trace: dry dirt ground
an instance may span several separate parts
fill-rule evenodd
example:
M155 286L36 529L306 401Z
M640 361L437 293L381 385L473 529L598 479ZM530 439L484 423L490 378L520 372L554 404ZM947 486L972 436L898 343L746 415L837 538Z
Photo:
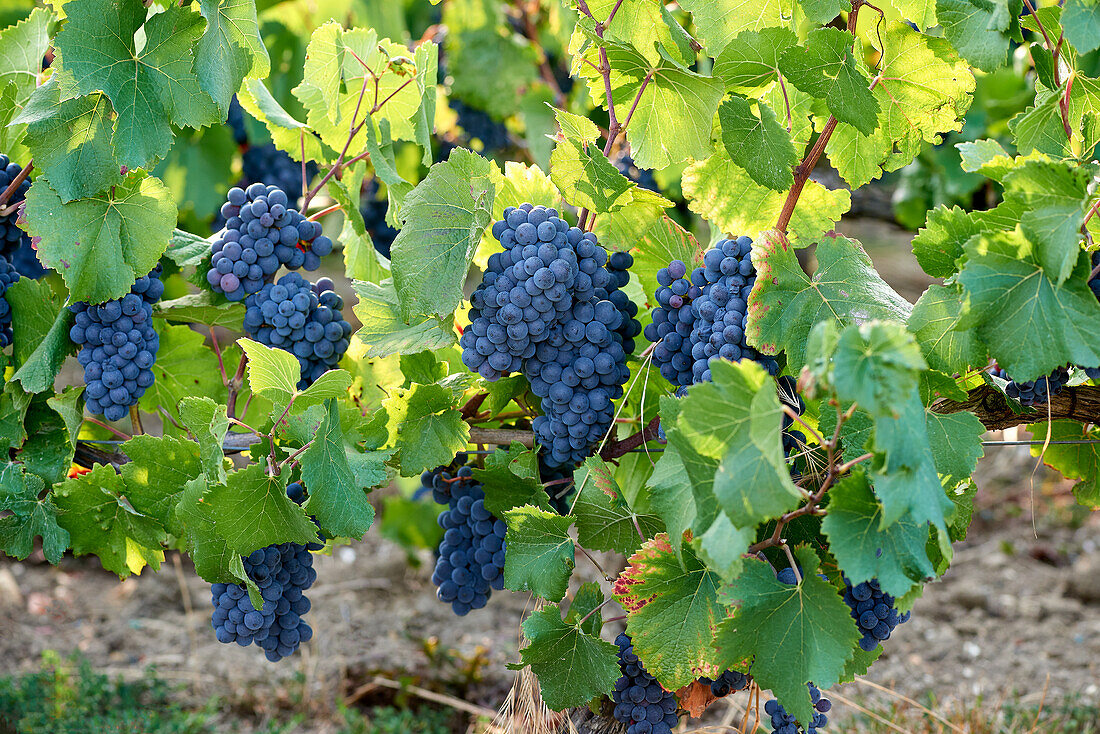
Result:
M497 593L486 608L460 619L434 598L427 565L412 568L402 549L372 534L363 542L316 559L319 578L310 595L314 606L308 617L317 634L303 654L273 666L255 649L218 644L209 625L209 588L184 561L170 557L157 574L150 571L122 582L101 570L95 560L66 558L58 569L41 562L16 563L0 558L0 656L6 672L33 669L44 649L83 653L99 670L135 676L151 665L196 703L217 696L226 720L252 725L309 711L308 722L294 731L330 731L329 715L336 700L375 701L389 697L386 685L369 685L374 677L408 681L495 709L515 678L504 664L517 658L518 626L530 601L524 594ZM978 479L980 507L970 538L957 546L955 565L917 601L912 620L900 628L869 676L870 682L921 700L933 693L942 709L1018 696L1033 702L1077 697L1085 703L1100 701L1097 680L1100 640L1100 514L1082 516L1069 509L1065 485L1041 470L1029 477L1034 461L1017 448L990 448ZM836 690L845 698L882 706L895 699L865 683L854 683ZM1039 509L1033 526L1029 511L1032 500ZM846 707L842 702L835 713L843 720Z

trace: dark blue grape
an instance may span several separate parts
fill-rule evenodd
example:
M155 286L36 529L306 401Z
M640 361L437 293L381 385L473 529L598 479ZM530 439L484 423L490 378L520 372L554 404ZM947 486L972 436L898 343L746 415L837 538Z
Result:
M290 201L296 203L303 193L302 186L302 165L271 143L249 147L244 153L242 159L242 167L245 181L249 184L262 183L270 186L274 186L287 193ZM308 161L306 167L306 178L307 184L316 174L318 169L314 162Z
M613 714L615 719L626 726L626 734L669 734L678 723L676 698L674 693L665 690L646 669L634 651L630 636L621 632L616 639L621 677L617 680L612 693L612 700L615 704Z
M614 165L621 173L640 187L657 193L661 193L659 187L653 174L652 170L641 168L635 164L631 156L627 155L623 155L614 161Z
M14 266L4 257L0 255L0 347L5 347L12 343L13 336L12 325L12 312L6 297L7 290L20 279L20 274Z
M101 414L109 420L120 420L154 382L153 366L159 347L159 337L152 325L152 306L163 294L164 286L160 279L162 267L158 264L150 274L138 279L127 296L95 305L84 302L73 303L68 307L74 314L74 322L69 334L71 341L79 347L78 362L84 367L85 405L92 414Z

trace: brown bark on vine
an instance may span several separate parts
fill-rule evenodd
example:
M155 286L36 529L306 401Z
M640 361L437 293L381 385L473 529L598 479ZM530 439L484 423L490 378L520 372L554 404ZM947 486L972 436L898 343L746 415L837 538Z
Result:
M964 411L973 412L987 429L996 430L1054 419L1065 419L1084 424L1100 423L1100 387L1091 386L1065 387L1050 399L1049 405L1040 405L1032 409L1022 408L1008 399L992 386L982 385L970 391L965 401L956 401L943 398L937 400L930 406L933 413L948 414Z

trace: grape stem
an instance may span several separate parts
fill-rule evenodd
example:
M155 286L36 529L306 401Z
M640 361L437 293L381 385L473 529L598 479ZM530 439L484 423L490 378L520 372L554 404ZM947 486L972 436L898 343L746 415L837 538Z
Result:
M615 579L606 573L606 572L601 565L592 555L588 550L578 544L575 543L575 547L591 562L607 582L611 583Z
M794 169L794 181L785 201L775 228L782 232L786 233L799 198L810 176L827 145L837 125L838 121L834 115L830 115L816 141L805 157ZM860 8L867 3L862 0L852 0L852 8L848 15L847 30L855 37L858 16ZM871 84L872 90L881 77L876 77ZM858 37L854 40L858 44Z
M528 448L532 448L534 444L534 435L532 431L498 428L482 428L472 427L470 431L469 443L495 445L509 445L513 442L517 442Z
M124 432L109 424L91 416L85 416L84 421L91 423L107 430L121 439L125 441L130 440L132 436Z
M22 169L4 190L0 194L0 207L2 207L11 197L27 177L33 169L33 159L31 159Z
M247 364L247 354L242 352L238 367L234 376L227 384L227 416L230 418L236 418L236 404L240 389L243 385L245 371Z
M579 627L590 617L610 602L614 600L614 597L609 597L582 617L575 625Z
M129 409L129 413L132 425L134 436L143 435L144 431L137 405L131 405Z
M621 457L630 451L640 447L649 441L657 438L660 421L659 416L654 416L642 429L623 439L609 441L599 453L601 459L608 461Z

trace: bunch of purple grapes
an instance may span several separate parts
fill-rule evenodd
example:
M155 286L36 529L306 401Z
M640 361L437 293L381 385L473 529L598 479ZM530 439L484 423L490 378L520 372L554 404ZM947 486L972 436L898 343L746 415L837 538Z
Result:
M620 633L615 640L618 650L619 665L622 675L616 682L612 695L614 705L613 718L627 726L627 734L669 734L678 723L676 698L674 693L665 690L646 669L634 651L631 638L625 633Z
M0 255L0 347L5 347L12 343L13 338L12 323L12 313L10 305L5 297L8 289L20 279L20 272L4 257Z
M507 525L484 508L484 486L474 479L470 467L461 466L453 473L445 466L423 474L421 478L422 486L431 489L435 501L449 506L438 516L438 524L446 531L438 549L436 564L432 577L440 600L450 604L456 615L463 616L472 610L484 607L494 589L503 589Z
M658 272L658 288L655 294L658 305L653 314L653 322L646 330L645 337L656 345L652 356L665 379L681 388L711 379L710 366L716 360L737 361L748 358L759 363L774 376L780 367L774 358L760 353L746 342L747 302L757 276L751 260L752 240L745 235L732 240L723 239L705 253L702 267L694 269L688 279L686 263L676 260Z
M332 251L332 241L324 235L320 224L306 219L296 209L289 208L287 194L277 187L256 183L245 189L235 187L229 190L226 202L220 211L226 219L225 227L211 245L211 266L207 273L207 281L215 291L234 301L241 301L248 295L258 292L274 275L280 266L295 269L317 270L321 258Z
M312 638L313 630L301 617L311 609L310 601L304 594L316 580L311 551L323 549L323 543L315 542L306 545L291 543L276 544L256 550L243 559L246 574L259 588L263 602L259 611L255 608L243 584L216 583L211 586L213 610L211 621L218 640L223 643L235 643L243 647L254 643L263 649L268 660L276 662L294 653L302 643ZM301 483L291 483L287 488L287 495L300 505L307 493Z
M747 689L753 682L752 676L735 670L726 670L716 678L703 677L699 678L699 682L710 687L712 695L718 698L724 697L732 693Z
M244 326L251 337L265 345L293 353L298 359L301 369L300 389L305 389L327 371L335 368L348 348L352 331L350 324L342 315L343 299L333 290L334 284L330 278L321 278L313 285L296 273L287 273L276 284L266 283L259 291L245 298L246 311Z
M618 294L629 279L630 256L624 253L612 263L594 235L569 226L553 209L527 204L505 209L504 219L493 224L493 234L506 250L492 255L482 282L472 296L471 323L460 340L464 365L492 381L511 372L521 372L528 378L533 393L540 398L543 414L532 422L547 467L556 468L581 462L606 434L613 421L612 401L622 396L622 386L630 375L624 361L638 331L629 300Z
M78 361L84 369L85 405L91 413L104 415L108 420L118 420L125 416L130 406L135 405L154 382L153 366L159 347L159 337L152 325L152 305L159 300L165 288L160 279L161 269L159 263L151 273L138 279L125 297L94 305L79 301L68 306L75 315L69 334L71 341L79 347Z
M888 639L896 626L906 622L911 618L911 612L899 613L896 607L896 598L882 590L876 578L853 586L848 579L844 577L845 589L843 597L845 602L849 607L852 618L856 620L862 637L859 642L860 649L868 652L872 651L882 642Z

